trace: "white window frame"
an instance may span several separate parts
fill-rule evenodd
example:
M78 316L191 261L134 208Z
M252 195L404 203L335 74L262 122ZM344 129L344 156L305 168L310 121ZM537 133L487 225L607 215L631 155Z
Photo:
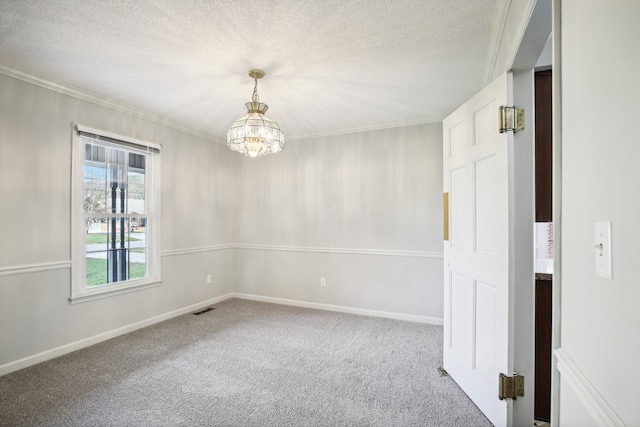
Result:
M94 300L157 286L161 284L161 248L160 235L161 231L160 188L160 145L147 142L74 123L72 131L72 155L71 244L72 258L71 281L71 295L69 299L72 304ZM145 198L146 210L149 220L146 228L147 250L147 277L142 279L135 279L92 287L86 287L86 231L84 207L84 183L85 145L81 137L81 133L87 133L106 138L121 144L125 149L133 147L146 153L145 186Z

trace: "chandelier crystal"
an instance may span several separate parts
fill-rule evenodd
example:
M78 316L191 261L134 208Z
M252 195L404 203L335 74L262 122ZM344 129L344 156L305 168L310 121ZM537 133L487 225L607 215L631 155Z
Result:
M253 78L255 83L251 102L244 103L248 114L235 121L230 128L227 135L227 145L231 150L239 152L251 157L258 157L279 152L284 148L284 135L277 123L270 119L264 115L268 109L268 105L258 101L260 100L257 91L257 80L263 78L265 74L264 71L257 69L251 69L248 74Z

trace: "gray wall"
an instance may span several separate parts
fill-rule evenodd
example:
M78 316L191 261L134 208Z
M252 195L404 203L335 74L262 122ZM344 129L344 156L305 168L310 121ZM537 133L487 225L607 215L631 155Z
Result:
M232 177L237 159L225 147L183 132L0 74L0 231L0 366L170 312L231 292L233 284L232 249L189 253L174 252L186 249L231 244L235 204ZM162 145L162 252L163 284L157 287L71 306L68 300L70 293L70 244L71 134L73 121L101 129ZM214 275L214 286L204 286L206 274Z
M279 155L257 160L243 158L239 166L239 208L236 226L237 243L249 246L236 253L236 291L273 297L383 311L425 316L434 321L441 321L443 311L442 268L442 125L432 124L358 133L293 142ZM327 287L319 287L320 277L326 277Z
M640 150L633 124L637 122L640 93L637 74L640 64L637 42L640 38L640 3L631 1L594 0L587 2L579 0L562 0L562 149L561 316L561 348L558 352L560 373L560 426L602 425L640 426L640 392L636 384L640 381L640 269L638 243L640 232L640 169L638 165ZM594 223L598 221L612 221L613 281L595 276Z
M143 115L100 105L0 74L0 338L0 373L60 354L147 323L169 317L189 307L234 295L275 298L414 316L418 320L440 322L442 317L441 125L434 124L290 142L283 153L257 160L245 158L199 136L145 119ZM161 286L74 305L69 304L71 256L70 251L71 126L74 122L162 145L162 282ZM327 277L327 287L319 287L319 277ZM204 284L207 274L213 275L213 285Z

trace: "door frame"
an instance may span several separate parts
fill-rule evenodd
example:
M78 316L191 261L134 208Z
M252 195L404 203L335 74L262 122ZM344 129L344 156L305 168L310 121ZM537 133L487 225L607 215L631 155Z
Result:
M487 84L503 72L509 70L513 73L513 94L514 106L525 109L525 130L514 135L513 159L514 186L509 196L509 200L514 230L518 230L511 253L510 272L514 284L511 307L514 323L510 337L514 349L512 364L514 371L525 376L525 397L513 402L512 425L529 425L533 422L534 360L534 299L535 285L533 269L534 185L533 178L534 160L534 73L536 64L553 29L554 52L552 66L554 70L554 135L554 201L554 206L559 206L559 184L556 180L559 144L556 120L558 112L559 86L555 83L560 82L559 55L559 0L529 0L522 2L508 2L501 35L496 52L495 61L487 79ZM555 277L559 272L557 254L554 263L553 328L554 335L552 349L557 348L559 325L559 284ZM557 386L555 362L552 362L552 409L551 420L554 426L557 421ZM559 233L559 213L554 208L554 219L556 238ZM555 249L558 255L558 245L556 240Z
M535 291L533 226L535 222L534 145L535 104L534 95L534 74L537 62L552 32L552 0L536 0L512 64L514 105L525 110L525 130L514 135L513 165L514 181L513 192L509 197L513 216L515 232L515 243L512 256L513 291L514 326L513 324L514 371L525 376L525 397L513 403L513 425L525 425L533 422L534 370L535 353L534 342L534 313ZM517 230L528 230L521 234Z
M561 0L552 0L553 5L552 16L553 33L552 38L553 47L552 60L553 73L552 82L552 122L553 190L553 197L552 201L553 207L554 239L554 254L552 308L552 352L561 347L561 270L562 265L561 252L561 240L562 218L561 212L562 200L562 99L561 24ZM557 359L553 357L552 362L551 397L551 426L559 425L560 416L559 412L560 404L560 376L557 366Z

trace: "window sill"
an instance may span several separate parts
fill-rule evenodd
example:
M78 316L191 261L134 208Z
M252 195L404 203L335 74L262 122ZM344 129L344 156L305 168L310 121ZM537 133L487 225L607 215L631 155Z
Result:
M161 278L154 280L149 280L114 289L106 289L89 293L88 294L71 296L69 300L71 304L76 304L105 298L141 290L159 286L162 282Z

